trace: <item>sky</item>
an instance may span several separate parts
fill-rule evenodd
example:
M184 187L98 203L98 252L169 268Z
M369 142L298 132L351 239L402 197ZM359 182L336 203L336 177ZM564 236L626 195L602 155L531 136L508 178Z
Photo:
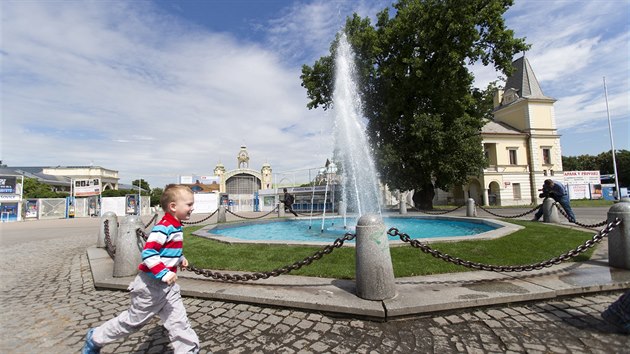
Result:
M237 167L236 157L242 144L248 146L250 168L260 170L263 163L269 163L277 177L301 175L308 169L321 167L332 154L333 115L328 111L308 109L306 93L299 78L303 64L311 65L320 57L328 54L332 39L351 13L372 18L393 1L369 0L140 0L136 1L4 0L0 2L0 84L1 126L0 160L7 166L98 166L118 171L121 184L143 178L154 188L175 182L183 175L211 176L216 165L222 162L228 171ZM630 150L629 136L630 126L630 0L518 0L505 14L506 25L533 46L526 54L545 95L556 98L555 111L563 156L596 155L611 148L604 84L605 79L615 148ZM499 76L492 67L473 66L476 87L484 88Z

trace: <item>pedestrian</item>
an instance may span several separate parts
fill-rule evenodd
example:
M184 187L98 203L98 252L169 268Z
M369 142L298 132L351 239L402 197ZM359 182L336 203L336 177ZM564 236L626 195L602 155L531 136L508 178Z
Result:
M620 332L626 334L630 334L630 289L622 295L605 310L601 314L602 318L617 329Z
M286 209L297 217L298 215L292 208L292 206L294 202L294 198L289 192L288 194L287 188L283 188L284 195L283 197L284 199L280 201L283 202Z
M574 213L570 205L570 201L568 193L566 188L561 182L548 179L545 180L542 188L542 192L539 196L544 199L551 197L562 206L568 216L570 222L575 222L576 218ZM538 221L543 213L543 209L541 206L536 213L532 221Z
M103 346L137 331L155 315L159 315L168 333L175 353L199 353L199 339L189 322L181 297L179 285L176 283L178 266L188 267L188 262L182 253L183 239L182 220L188 220L193 210L194 194L188 186L171 184L165 187L160 204L166 215L153 228L142 251L142 262L138 267L140 271L129 286L131 301L129 309L99 326L88 331L82 353L86 354L99 353Z

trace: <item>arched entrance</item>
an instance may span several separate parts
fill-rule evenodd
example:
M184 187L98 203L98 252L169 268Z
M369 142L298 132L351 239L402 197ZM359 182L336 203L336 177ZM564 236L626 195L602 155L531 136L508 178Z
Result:
M499 206L501 205L500 192L500 188L499 184L495 181L492 181L489 185L489 190L488 199L489 205L494 206Z
M259 178L251 174L243 173L238 173L226 179L226 192L229 199L228 202L233 211L254 211L254 194L261 189L261 182Z

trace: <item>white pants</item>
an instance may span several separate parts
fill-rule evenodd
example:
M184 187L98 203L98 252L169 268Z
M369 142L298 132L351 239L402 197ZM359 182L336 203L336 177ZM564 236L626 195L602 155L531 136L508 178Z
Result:
M155 315L159 315L165 327L168 331L170 340L175 354L184 353L197 353L199 349L199 339L190 325L180 294L180 287L176 283L171 286L141 271L132 282L129 287L131 298L131 305L129 309L98 327L94 329L92 340L101 347L118 339L123 338L137 331Z

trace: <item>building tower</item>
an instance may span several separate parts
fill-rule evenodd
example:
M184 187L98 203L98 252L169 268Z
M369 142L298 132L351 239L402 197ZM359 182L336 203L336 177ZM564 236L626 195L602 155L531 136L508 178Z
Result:
M272 187L272 169L270 164L266 162L262 165L261 172L261 189L265 190L266 189L271 189Z
M526 135L527 142L524 153L517 155L527 158L522 164L526 163L528 168L531 199L533 203L539 199L537 189L541 187L545 179L551 178L555 175L562 179L562 167L560 137L556 128L554 105L556 99L545 96L527 58L523 56L513 62L514 72L508 79L503 90L499 90L495 96L494 101L495 105L494 118L496 122L504 123ZM517 156L515 151L512 155Z
M239 152L237 156L237 165L239 169L244 168L248 168L249 158L247 150L245 145L242 145Z

